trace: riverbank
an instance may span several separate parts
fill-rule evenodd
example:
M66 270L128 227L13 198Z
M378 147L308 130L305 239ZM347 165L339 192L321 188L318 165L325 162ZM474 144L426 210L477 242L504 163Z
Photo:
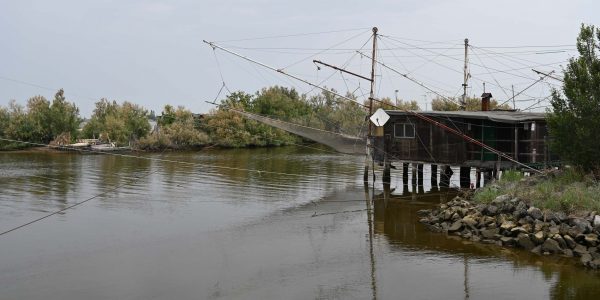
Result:
M523 178L509 173L505 179L492 184L473 193L464 194L434 209L419 211L420 220L429 230L457 236L473 241L507 247L521 248L539 255L556 255L578 259L580 265L593 269L600 269L600 216L596 210L597 204L596 196L588 195L598 187L596 182L570 182L575 178L573 170L548 172L543 175ZM539 198L544 192L553 194L544 200ZM579 192L579 198L573 198L574 191ZM575 190L572 186L578 186L580 190Z

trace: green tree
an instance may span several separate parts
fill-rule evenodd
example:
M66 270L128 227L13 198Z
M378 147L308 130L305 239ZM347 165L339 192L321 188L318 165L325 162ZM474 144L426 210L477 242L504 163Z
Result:
M16 140L21 141L35 142L34 136L35 126L28 115L26 110L23 106L18 104L15 100L11 100L8 107L9 121L7 126L5 132L8 138Z
M50 112L50 102L42 96L35 96L27 100L27 112L30 124L31 124L31 137L34 139L29 141L34 142L45 143L49 142L54 138L51 126L51 122L52 116Z
M0 137L6 137L6 132L8 125L10 121L10 115L7 109L3 107L0 106Z
M564 82L561 93L555 89L552 93L551 104L554 112L548 112L547 121L552 138L551 147L561 158L588 171L595 171L596 175L600 175L600 133L598 129L600 125L600 79L600 61L598 57L600 46L600 30L592 26L582 24L577 41L577 46L579 57L571 58L563 72Z
M384 97L378 101L373 101L373 112L380 108L387 110L412 110L419 111L420 109L419 105L418 105L417 101L411 100L413 101L403 101L405 100L392 101L392 99L388 97ZM365 100L364 104L367 105L369 104L369 100Z
M73 140L77 135L81 119L79 116L79 110L74 103L67 102L62 88L56 93L49 110L49 127L53 139L62 134L68 134Z
M121 106L115 101L109 101L103 98L96 103L96 107L91 118L84 128L82 134L88 138L97 137L95 138L106 137L112 141L122 145L128 144L129 142L134 141L146 136L151 129L147 116L149 111L138 105L126 101Z
M450 98L450 100L444 99L438 97L432 100L432 110L437 111L457 111L461 109L458 103L458 99ZM474 97L467 97L465 103L466 101L465 111L481 111L481 99ZM490 110L497 110L495 109L504 110L508 110L512 109L508 104L499 105L497 100L492 99L490 102ZM453 99L455 101L449 101Z

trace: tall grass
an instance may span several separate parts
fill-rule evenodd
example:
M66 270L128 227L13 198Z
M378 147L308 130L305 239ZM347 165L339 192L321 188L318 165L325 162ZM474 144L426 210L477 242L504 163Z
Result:
M595 180L593 176L587 174L581 170L576 168L567 168L556 172L552 172L525 178L518 172L512 171L505 171L502 178L494 183L482 188L475 193L474 200L481 203L489 203L500 195L508 194L526 201L532 205L539 208L572 213L583 211L600 211L600 183Z

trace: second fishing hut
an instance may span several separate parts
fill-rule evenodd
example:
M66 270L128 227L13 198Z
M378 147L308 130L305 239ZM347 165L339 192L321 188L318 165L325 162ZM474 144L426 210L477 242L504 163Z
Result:
M390 164L398 162L452 166L459 166L468 170L473 167L491 176L499 170L515 168L522 169L526 166L541 168L557 158L548 151L548 132L544 113L497 110L492 111L488 110L491 93L483 93L482 98L482 111L437 111L415 112L395 110L385 110L390 118L384 125L376 128L373 143L374 160L382 164ZM468 139L469 137L494 149L487 149ZM494 150L501 152L515 161L512 161L500 156Z

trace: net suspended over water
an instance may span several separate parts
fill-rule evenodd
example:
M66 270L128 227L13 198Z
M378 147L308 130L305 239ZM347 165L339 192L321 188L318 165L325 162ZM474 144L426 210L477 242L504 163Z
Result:
M333 132L307 126L296 124L275 119L264 116L230 108L230 110L240 114L248 118L277 128L300 136L328 146L341 153L350 154L355 154L364 155L366 150L365 151L366 139L363 137L352 136L346 134Z

